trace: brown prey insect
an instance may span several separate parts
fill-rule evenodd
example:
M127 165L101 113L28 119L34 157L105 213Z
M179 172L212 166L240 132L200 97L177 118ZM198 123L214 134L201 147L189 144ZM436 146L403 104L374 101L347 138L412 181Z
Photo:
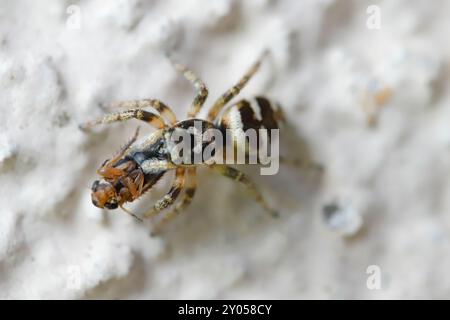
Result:
M157 129L152 134L141 142L137 142L138 129L134 136L119 152L116 156L104 162L97 172L101 178L92 184L92 203L99 208L115 209L119 207L136 217L123 206L126 202L133 202L146 192L169 171L174 170L175 176L170 189L165 196L154 204L142 217L146 218L151 217L174 205L161 220L156 230L183 210L191 203L197 187L196 172L198 166L205 166L223 175L241 183L248 189L256 201L272 214L277 214L266 202L256 187L245 174L226 164L175 164L171 158L170 144L167 140L168 135L178 128L188 129L193 126L194 121L200 121L203 130L210 128L216 128L220 130L246 130L250 128L257 130L261 128L270 129L278 129L280 124L284 119L283 114L279 106L262 97L257 97L251 100L242 100L226 108L227 103L241 91L260 66L263 55L260 59L253 64L236 85L232 87L221 96L211 107L206 120L196 118L208 95L208 90L203 81L184 65L171 61L177 71L181 72L186 79L190 81L196 90L196 95L188 111L186 120L178 121L173 111L165 104L158 100L150 99L129 101L118 103L117 107L127 108L125 111L108 114L97 120L84 124L81 128L86 129L98 124L107 124L132 119L137 119L145 122ZM157 113L150 112L144 109L152 107ZM182 193L181 200L175 205L175 201Z

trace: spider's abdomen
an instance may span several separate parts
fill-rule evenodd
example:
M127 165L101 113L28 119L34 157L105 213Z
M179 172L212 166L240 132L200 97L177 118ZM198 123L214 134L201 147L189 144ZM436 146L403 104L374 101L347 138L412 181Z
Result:
M279 129L282 122L284 122L284 116L279 105L270 101L264 97L257 97L247 100L241 100L235 104L227 108L219 119L219 126L224 129L234 130L238 130L242 129L244 132L249 129Z
M248 150L255 151L260 147L269 147L271 142L271 134L273 129L280 129L281 124L285 121L283 113L279 105L263 97L257 97L247 100L241 100L227 108L219 119L218 124L222 131L231 136L234 148L246 148L246 154ZM256 136L256 145L250 144L244 140L242 133L251 137L252 130ZM263 131L268 137L262 136ZM262 139L264 142L260 143Z

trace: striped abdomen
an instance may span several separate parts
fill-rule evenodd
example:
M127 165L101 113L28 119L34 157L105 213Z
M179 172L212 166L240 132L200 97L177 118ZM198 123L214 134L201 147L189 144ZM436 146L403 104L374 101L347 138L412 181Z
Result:
M270 147L271 138L271 129L280 129L281 124L285 121L283 113L279 105L263 97L256 97L249 100L242 100L227 108L219 119L217 124L224 132L227 131L227 134L231 134L234 149L246 146L246 153L257 151L258 146ZM257 144L247 144L243 139L242 132L247 133L253 130L257 136ZM266 129L268 141L264 138L267 137L261 133L260 129Z

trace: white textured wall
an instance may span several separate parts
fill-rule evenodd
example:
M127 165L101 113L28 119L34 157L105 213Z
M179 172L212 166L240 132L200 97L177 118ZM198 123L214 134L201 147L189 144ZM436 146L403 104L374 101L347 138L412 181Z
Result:
M448 39L450 1L315 1L226 0L148 1L2 1L0 7L0 298L414 298L449 297L450 157L449 48ZM309 144L310 154L327 168L321 179L285 166L276 177L259 177L256 170L249 170L268 198L282 213L278 220L269 219L238 185L202 170L199 191L191 207L157 238L149 237L150 224L142 225L120 212L105 213L91 205L89 188L99 164L131 136L137 122L97 129L91 136L79 131L76 125L101 114L99 102L152 97L168 102L182 118L194 94L188 83L173 71L161 52L170 50L199 73L209 86L211 100L233 84L266 46L273 53L241 96L264 92L282 103L294 129L288 135L299 135ZM380 266L382 279L381 290L367 290L367 266ZM390 92L379 109L377 126L368 127L365 108L373 106L377 97ZM366 8L375 3L381 10L381 30L368 30ZM79 30L75 20L65 11L72 3L82 10ZM157 196L151 194L133 208L138 211L152 204ZM334 204L340 209L325 218L323 206ZM160 195L166 186L163 182L155 192Z

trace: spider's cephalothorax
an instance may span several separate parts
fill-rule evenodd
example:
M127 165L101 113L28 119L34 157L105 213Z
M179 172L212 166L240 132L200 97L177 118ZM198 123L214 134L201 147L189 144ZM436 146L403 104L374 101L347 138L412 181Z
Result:
M126 111L109 114L95 121L87 123L82 127L87 128L97 124L106 124L134 118L148 123L157 129L147 138L136 144L138 131L128 144L124 146L116 156L104 163L98 171L102 179L93 183L92 190L92 202L96 207L112 209L119 207L128 212L123 206L124 203L133 201L150 189L165 173L171 170L175 170L175 176L171 187L167 194L154 205L143 217L150 217L171 206L184 189L183 197L178 204L164 216L159 225L163 224L185 208L192 201L196 188L196 170L198 166L205 166L221 174L244 184L260 204L271 213L276 213L266 203L261 194L255 186L243 173L232 167L225 164L204 163L178 163L172 157L173 146L168 138L175 131L179 129L188 130L198 128L193 124L200 123L200 131L204 132L209 129L227 130L268 129L278 129L280 124L284 119L281 109L264 97L257 97L251 100L242 100L226 108L227 103L239 93L260 66L261 60L257 60L236 85L227 91L214 103L209 112L206 120L197 119L196 117L207 97L208 91L204 83L190 70L185 66L172 61L176 69L183 74L193 85L198 91L189 109L187 120L178 121L172 110L161 101L152 99L127 101L118 104L117 107L124 107ZM157 113L150 112L144 109L152 107Z

